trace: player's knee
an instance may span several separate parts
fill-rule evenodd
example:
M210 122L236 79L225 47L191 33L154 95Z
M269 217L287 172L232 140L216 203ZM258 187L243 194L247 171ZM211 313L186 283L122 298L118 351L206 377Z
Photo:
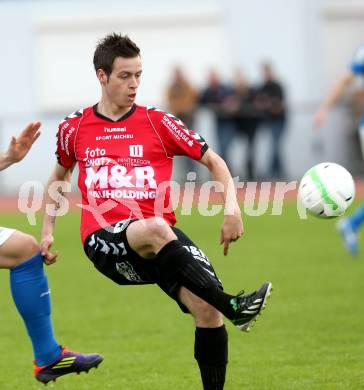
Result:
M158 217L143 219L131 224L126 231L128 242L131 248L144 258L154 258L165 245L169 242L177 238L171 228L165 220Z
M19 263L23 262L36 255L40 250L39 245L35 238L31 235L19 232L19 233L17 237L18 248L19 248L14 257L16 257L17 258Z
M5 268L10 269L22 263L36 255L40 250L39 246L35 238L30 235L17 231L5 242L5 244L1 247L0 256L0 268Z
M168 224L164 219L159 217L154 217L156 218L151 218L148 222L148 232L150 235L151 240L154 242L162 243L166 243L176 238L172 230Z

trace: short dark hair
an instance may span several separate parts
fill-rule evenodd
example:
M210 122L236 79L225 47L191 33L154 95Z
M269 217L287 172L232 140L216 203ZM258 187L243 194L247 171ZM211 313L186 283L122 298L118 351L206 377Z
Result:
M108 76L112 73L112 68L115 58L119 57L128 58L132 58L136 57L140 55L140 50L136 44L126 35L116 34L118 33L113 33L108 35L99 41L96 47L93 60L95 71L102 69Z

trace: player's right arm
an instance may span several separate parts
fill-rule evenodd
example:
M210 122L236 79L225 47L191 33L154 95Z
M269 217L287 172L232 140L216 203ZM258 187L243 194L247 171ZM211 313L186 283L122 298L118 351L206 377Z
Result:
M50 250L54 240L53 234L57 216L55 215L49 215L44 211L44 216L42 229L41 236L41 251L44 258L44 262L48 265L53 264L56 260L58 256L58 252L52 253ZM54 182L58 182L63 181L70 182L74 165L70 168L66 168L61 165L57 163L53 171L50 176L48 181L47 186L45 193L45 205L54 205L54 209L59 208L59 204L55 199L51 197L49 189ZM60 187L58 190L61 196L65 196Z
M57 200L51 198L49 188L56 182L70 182L72 173L76 163L76 159L74 149L76 128L78 128L82 115L82 111L78 111L65 118L65 120L60 123L57 135L57 149L56 154L58 162L50 175L45 193L45 205L51 205L51 209L56 210L59 208ZM41 252L44 257L44 261L48 266L56 261L58 253L52 253L50 250L54 240L53 234L56 220L56 215L52 216L44 212L44 217L41 238ZM59 189L60 195L64 196L64 195L60 186Z
M316 113L314 117L314 123L317 128L322 127L322 126L326 120L328 114L330 110L339 99L347 87L355 78L355 74L350 70L349 70L341 76L334 85Z

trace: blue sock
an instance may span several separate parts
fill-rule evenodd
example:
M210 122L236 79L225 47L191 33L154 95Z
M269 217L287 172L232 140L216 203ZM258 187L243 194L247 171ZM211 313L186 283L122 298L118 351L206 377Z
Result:
M362 205L356 209L354 213L354 214L351 215L348 220L351 226L354 231L357 231L363 223L364 221L364 205Z
M27 330L32 342L36 362L38 366L42 366L47 365L55 361L61 353L61 349L54 337L51 319L51 313L50 292L46 275L43 268L43 259L40 253L10 270L10 281L12 294L14 302L25 323Z

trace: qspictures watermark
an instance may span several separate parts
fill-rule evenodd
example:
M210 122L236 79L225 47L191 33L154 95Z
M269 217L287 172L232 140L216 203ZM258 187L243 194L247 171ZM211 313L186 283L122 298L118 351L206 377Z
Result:
M130 217L144 218L139 204L145 199L153 199L155 216L163 217L164 214L172 212L179 208L181 215L187 216L192 214L192 210L196 209L199 214L205 217L211 217L219 214L230 215L236 211L228 207L235 204L234 200L239 189L239 195L243 190L244 198L238 202L243 214L256 217L268 214L275 216L282 215L283 211L284 201L295 196L298 186L298 181L282 182L241 182L238 177L232 178L225 189L219 181L207 181L203 183L196 183L196 176L195 172L189 172L186 183L180 183L176 181L167 181L161 183L153 189L147 187L139 188L128 188L115 186L101 191L92 185L87 188L87 201L77 206L92 213L94 217L102 227L109 226L103 215L121 204L130 210ZM18 199L18 208L20 212L25 214L30 225L37 225L36 213L43 209L46 214L53 217L65 216L70 211L70 203L66 197L71 191L71 184L66 181L57 181L52 183L48 189L39 181L26 181L20 188ZM307 219L306 209L296 197L297 212L300 219ZM53 203L43 205L46 190ZM220 194L220 201L216 200ZM223 205L223 198L227 200Z

